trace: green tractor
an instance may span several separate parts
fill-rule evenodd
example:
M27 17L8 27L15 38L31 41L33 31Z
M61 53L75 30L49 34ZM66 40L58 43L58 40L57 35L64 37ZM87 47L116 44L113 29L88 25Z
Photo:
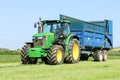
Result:
M56 65L61 64L64 62L67 63L75 63L79 62L80 58L80 45L79 38L75 35L70 33L70 21L64 20L66 19L60 20L47 20L41 21L41 18L35 25L35 27L38 27L38 33L33 35L32 38L32 42L26 42L26 43L22 49L21 52L21 58L22 64L36 64L38 60L39 59L40 59L44 62L48 64Z

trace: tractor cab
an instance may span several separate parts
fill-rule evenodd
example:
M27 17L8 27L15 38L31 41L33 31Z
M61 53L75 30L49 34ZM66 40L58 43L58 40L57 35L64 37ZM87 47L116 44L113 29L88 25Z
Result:
M70 34L70 22L68 21L62 20L64 21L56 20L49 20L51 21L47 20L46 21L42 21L43 24L42 29L42 33L54 33L56 37L60 37L58 38L64 37L64 38L69 35L67 34Z
M63 18L63 20L45 20L41 21L41 18L39 18L39 22L35 23L34 26L35 28L38 27L38 33L53 33L58 35L59 34L63 34L68 35L70 32L70 21L64 19L66 18Z
M40 17L39 22L36 22L38 23L34 25L35 28L38 27L38 32L39 36L41 36L40 33L44 34L44 36L49 33L53 33L55 35L56 41L58 39L62 39L62 40L66 38L70 33L70 21L64 19L62 20L43 20L42 22ZM35 36L36 35L32 36L35 37Z
M47 32L58 34L69 34L70 32L69 28L69 24L70 22L69 21L65 21L53 20L47 21L49 20L45 21L41 21L43 22L42 31L43 33L47 33L45 32L49 33Z

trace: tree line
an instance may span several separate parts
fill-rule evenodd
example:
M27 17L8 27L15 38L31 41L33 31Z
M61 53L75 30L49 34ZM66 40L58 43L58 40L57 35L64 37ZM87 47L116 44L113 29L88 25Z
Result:
M0 54L3 55L7 55L5 54L12 55L16 55L20 54L20 49L15 50L11 50L4 48L0 48Z

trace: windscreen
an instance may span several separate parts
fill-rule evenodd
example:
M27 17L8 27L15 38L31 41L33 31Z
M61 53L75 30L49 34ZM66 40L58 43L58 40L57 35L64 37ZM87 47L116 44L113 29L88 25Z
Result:
M67 23L59 23L55 22L57 23L53 22L47 22L43 24L43 31L44 33L49 32L51 32L57 34L64 33L65 34L69 34L70 32L69 28L69 24Z

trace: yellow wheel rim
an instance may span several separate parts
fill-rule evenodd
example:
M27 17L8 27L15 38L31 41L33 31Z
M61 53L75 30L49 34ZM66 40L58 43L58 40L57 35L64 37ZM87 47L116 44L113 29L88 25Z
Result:
M62 59L62 51L61 50L57 50L57 60L59 63Z
M73 53L72 51L73 55L74 60L77 60L79 56L79 48L78 44L75 43L73 46Z

